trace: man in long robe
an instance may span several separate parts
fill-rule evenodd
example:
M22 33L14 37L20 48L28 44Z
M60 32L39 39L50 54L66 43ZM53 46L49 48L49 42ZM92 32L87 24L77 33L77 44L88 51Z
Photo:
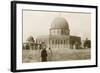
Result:
M42 62L46 62L47 60L47 52L45 48L41 51L41 60Z

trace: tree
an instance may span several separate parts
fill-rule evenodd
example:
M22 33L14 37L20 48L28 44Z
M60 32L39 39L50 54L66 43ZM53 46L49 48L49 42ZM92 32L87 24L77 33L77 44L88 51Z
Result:
M33 37L31 36L27 38L27 42L29 47L29 49L33 49L34 43L35 42Z
M87 37L86 40L84 42L84 48L91 48L91 42L90 39L89 41Z
M27 43L25 47L26 50L29 50L30 48L29 44Z

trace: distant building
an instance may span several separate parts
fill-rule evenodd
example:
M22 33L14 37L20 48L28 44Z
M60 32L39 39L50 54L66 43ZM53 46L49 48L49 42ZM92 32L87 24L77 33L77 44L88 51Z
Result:
M35 42L34 38L31 36L29 36L26 41L27 42L23 43L23 49L28 50L39 49L43 48L41 46L41 44Z
M46 46L47 47L53 49L58 48L58 49L62 48L66 48L67 50L67 48L71 49L76 48L76 49L80 48L81 42L81 38L78 36L74 36L70 35L70 32L69 25L65 18L61 17L58 17L54 19L51 25L51 29L50 27L49 32L50 30L49 35L44 36L40 36L36 38L36 41L39 45L41 42L45 42Z

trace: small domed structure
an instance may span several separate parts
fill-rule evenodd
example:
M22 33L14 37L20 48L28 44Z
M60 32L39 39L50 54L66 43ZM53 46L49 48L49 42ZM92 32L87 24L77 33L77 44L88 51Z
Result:
M34 42L34 38L31 36L30 35L27 39L28 42Z
M52 29L61 28L69 29L69 27L68 23L65 18L61 17L56 17L53 21L51 25L51 27Z

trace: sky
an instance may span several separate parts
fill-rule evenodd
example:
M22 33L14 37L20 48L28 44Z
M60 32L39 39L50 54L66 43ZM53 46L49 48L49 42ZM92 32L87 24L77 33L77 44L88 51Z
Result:
M42 35L49 35L49 30L51 26L52 22L55 18L60 16L61 17L65 18L69 25L70 33L70 35L78 36L81 37L82 41L83 40L86 38L91 39L91 14L89 13L80 13L76 12L78 13L74 12L62 12L46 11L37 11L27 10L23 10L23 41L24 43L29 36L33 36L35 40L37 36Z

